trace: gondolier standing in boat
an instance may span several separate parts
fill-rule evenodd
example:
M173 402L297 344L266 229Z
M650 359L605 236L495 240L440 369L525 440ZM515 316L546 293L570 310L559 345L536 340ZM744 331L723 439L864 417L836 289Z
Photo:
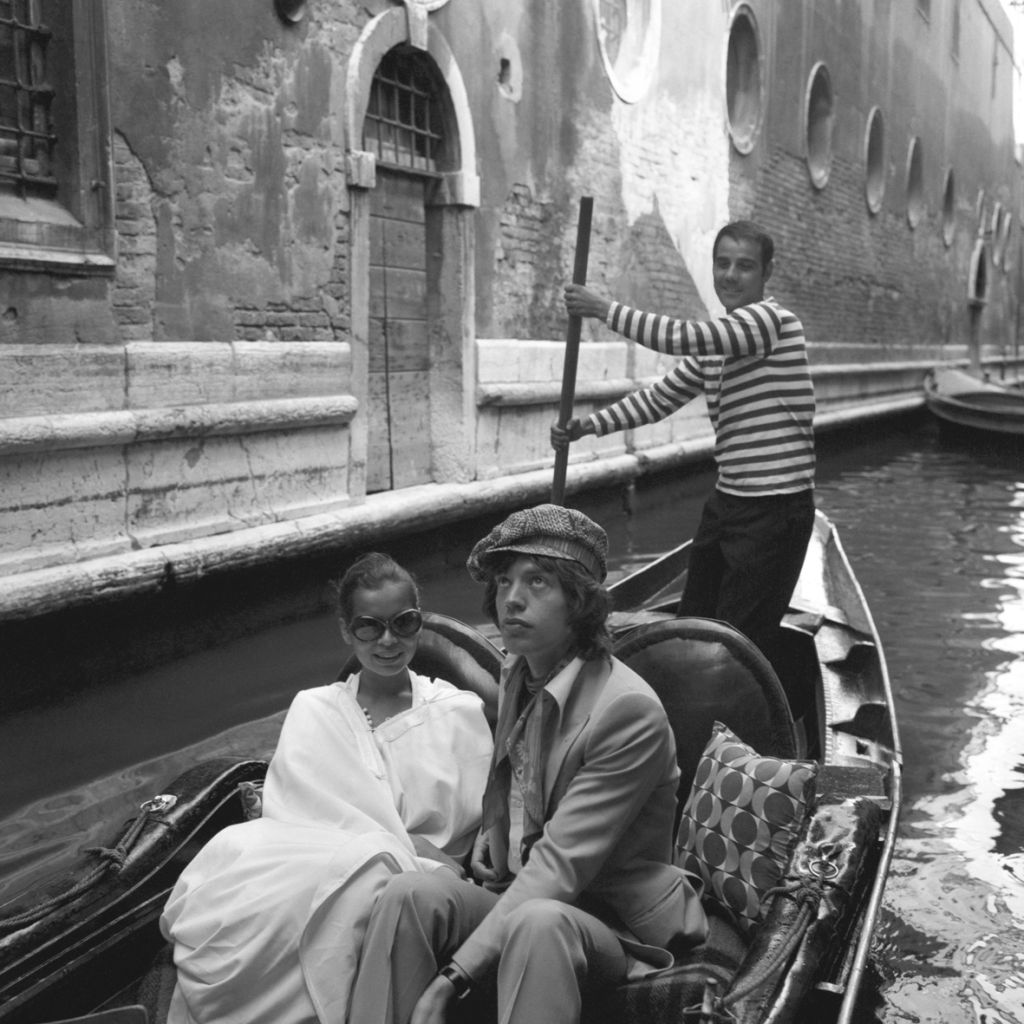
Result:
M494 754L483 802L483 826L473 852L472 870L483 886L468 884L450 872L397 876L388 882L371 913L347 1019L360 1024L442 1024L458 997L497 990L498 1018L504 1024L578 1024L584 992L672 964L671 948L685 948L704 940L708 922L688 875L672 863L672 836L679 776L673 734L659 698L639 676L610 654L606 620L610 605L605 589L607 538L601 527L576 510L548 504L515 512L475 545L467 564L474 579L485 584L485 609L499 627L508 655L502 669Z
M558 450L585 435L602 435L661 421L700 394L705 395L716 438L717 484L705 505L693 543L687 579L677 614L716 618L732 624L755 642L780 671L778 628L801 570L814 519L813 486L815 459L812 425L815 403L802 321L763 292L773 270L774 242L764 230L750 221L735 221L720 229L713 245L713 285L727 315L712 320L683 320L639 311L570 283L565 289L565 305L571 316L598 318L614 331L655 351L683 357L663 379L581 419L551 427L551 444Z

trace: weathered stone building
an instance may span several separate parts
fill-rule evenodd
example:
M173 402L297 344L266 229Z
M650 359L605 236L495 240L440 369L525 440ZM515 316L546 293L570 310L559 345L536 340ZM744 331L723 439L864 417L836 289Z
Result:
M811 341L823 428L917 404L922 373L936 360L964 359L974 338L990 360L1016 361L1021 261L1021 189L1012 113L1013 71L1010 25L996 0L709 3L705 0L174 0L8 0L0 8L0 613L12 620L328 547L342 547L542 496L551 479L548 428L557 411L565 329L560 290L571 272L579 196L595 197L588 281L637 305L695 315L716 312L709 249L718 226L739 215L762 221L778 238L774 294L802 315ZM580 444L570 475L572 487L611 481L707 454L707 427L698 408L651 429ZM660 371L662 362L588 323L577 378L580 409L604 403Z

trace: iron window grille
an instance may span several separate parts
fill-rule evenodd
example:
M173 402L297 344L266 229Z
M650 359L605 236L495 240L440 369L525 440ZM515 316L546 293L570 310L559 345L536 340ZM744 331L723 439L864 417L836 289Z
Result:
M15 191L24 197L30 195L50 197L57 191L57 182L53 172L53 152L57 142L51 115L54 90L49 81L47 65L47 52L52 33L43 21L40 0L0 0L0 187Z
M379 164L427 174L439 174L444 168L445 153L442 112L434 77L416 56L393 49L383 58L373 78L364 126L363 148L374 153Z

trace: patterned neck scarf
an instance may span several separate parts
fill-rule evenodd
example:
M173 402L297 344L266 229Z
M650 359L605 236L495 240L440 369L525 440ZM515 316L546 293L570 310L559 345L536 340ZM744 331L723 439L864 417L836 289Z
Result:
M525 658L519 660L506 681L506 691L495 732L495 758L483 799L483 829L498 825L506 836L509 832L509 795L513 773L522 792L524 807L522 862L526 864L530 848L542 832L544 821L544 796L543 789L545 728L555 701L546 690L546 684L569 664L574 655L569 654L542 680L532 680Z

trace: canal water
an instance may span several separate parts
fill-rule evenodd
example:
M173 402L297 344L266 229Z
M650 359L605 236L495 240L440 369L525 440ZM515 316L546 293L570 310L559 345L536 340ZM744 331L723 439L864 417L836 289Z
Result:
M877 1021L955 1024L1015 1024L1024 1020L1024 450L1018 445L950 441L932 427L872 440L829 463L818 490L818 505L833 518L868 600L886 651L900 725L905 769L904 814L874 959L880 979Z
M833 519L869 602L887 655L898 711L905 763L905 811L859 1024L1007 1024L1024 1021L1024 455L1019 446L969 443L942 437L931 420L916 416L821 440L817 504ZM0 719L5 785L0 793L0 900L36 877L40 864L57 867L76 849L95 841L195 758L222 752L268 754L294 690L332 679L344 656L331 613L323 610L126 679L86 689L63 702ZM585 497L578 504L607 525L617 573L691 534L712 476L702 472L675 483L644 484L629 492ZM425 606L479 623L479 594L460 569L473 537L453 535L419 565L415 546L396 551L420 573Z

